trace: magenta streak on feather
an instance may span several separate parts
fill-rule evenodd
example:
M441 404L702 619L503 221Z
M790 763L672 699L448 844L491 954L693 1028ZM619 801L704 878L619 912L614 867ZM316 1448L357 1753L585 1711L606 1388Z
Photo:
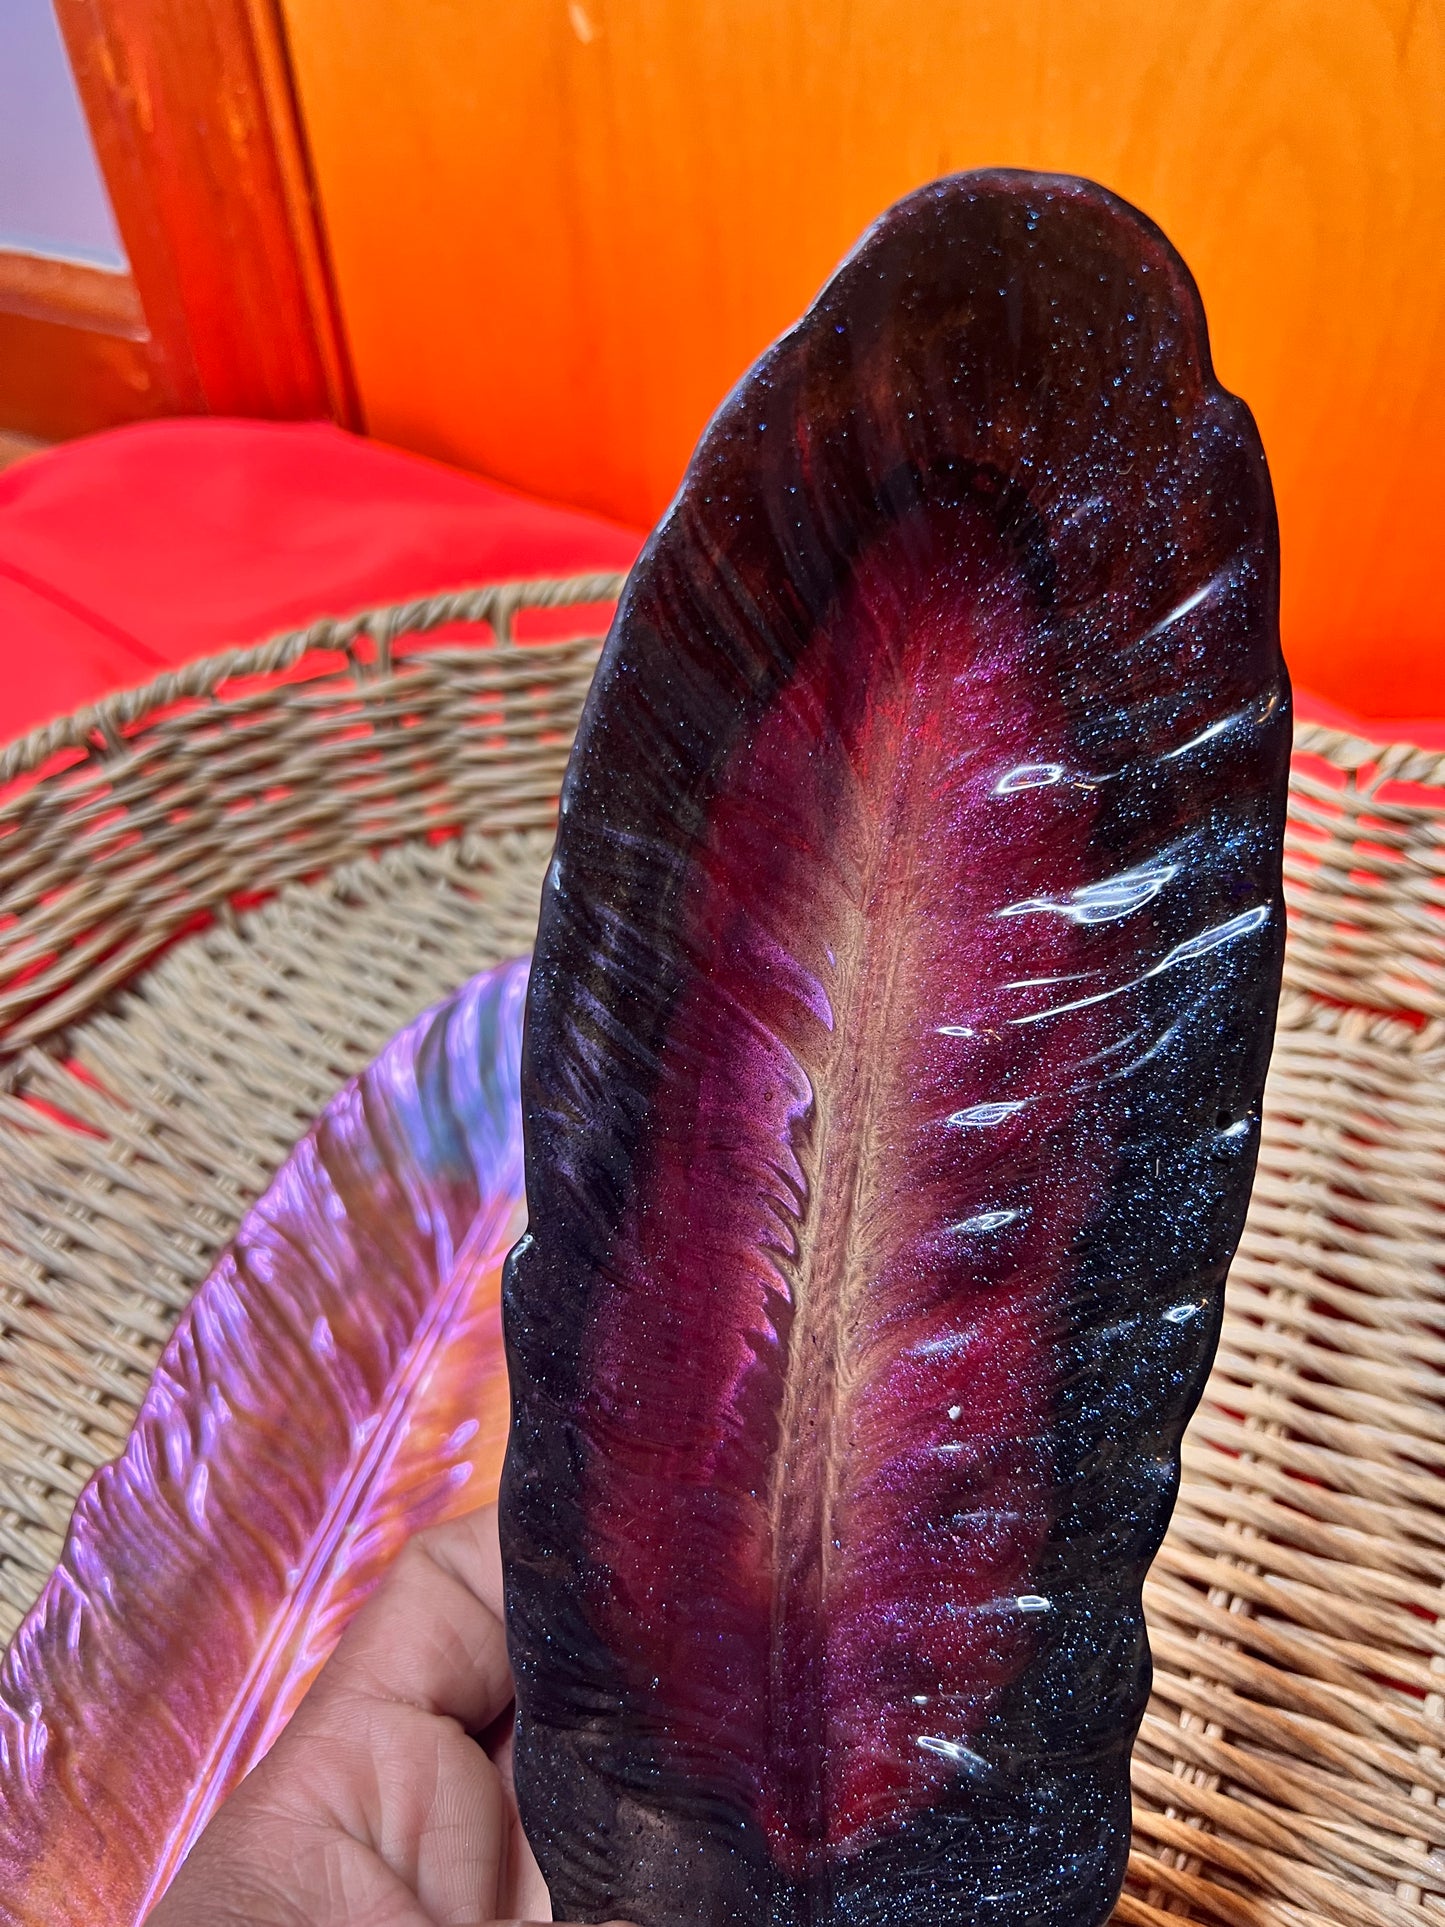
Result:
M968 514L898 529L858 564L849 595L756 735L734 755L694 857L697 883L683 913L689 989L670 1019L642 1199L614 1253L579 1420L598 1448L589 1501L592 1557L612 1574L602 1628L635 1682L666 1681L654 1718L703 1779L728 1761L737 1805L760 1816L779 1866L794 1876L866 1846L953 1779L998 1693L1026 1662L1039 1612L1029 1568L1048 1526L1054 1281L1109 1169L1109 1147L1080 1139L1074 1075L1101 1035L1086 1007L1021 1040L1009 1021L1049 993L1016 994L1017 980L1068 974L1081 954L1074 920L1000 915L1023 895L1065 897L1091 882L1091 793L1070 784L1014 785L999 778L1066 741L1047 689L1028 694L1028 588ZM999 1247L1019 1175L1056 1158L1073 1187ZM689 1388L686 1403L648 1391L669 1381ZM964 759L953 707L969 717ZM1090 964L1108 954L1091 931Z

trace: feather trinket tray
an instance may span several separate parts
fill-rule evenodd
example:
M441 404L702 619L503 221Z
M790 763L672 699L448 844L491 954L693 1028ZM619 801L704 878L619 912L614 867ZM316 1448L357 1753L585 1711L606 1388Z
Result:
M498 1305L501 1261L524 1223L518 1069L526 960L487 972L409 1027L329 1106L252 1211L168 1343L123 1456L92 1479L78 1502L61 1563L17 1635L0 1670L0 1922L6 1927L134 1927L160 1896L217 1805L272 1743L349 1618L412 1532L494 1498L508 1416Z
M989 172L936 183L889 212L722 408L626 586L580 726L541 913L522 1070L530 1222L503 1287L514 1413L501 1499L523 1816L561 1917L667 1927L882 1927L1087 1927L1113 1908L1129 1844L1128 1758L1151 1678L1139 1591L1177 1492L1179 1436L1205 1382L1253 1172L1284 937L1280 868L1289 736L1271 487L1251 416L1213 380L1198 292L1160 231L1116 197L1081 181Z

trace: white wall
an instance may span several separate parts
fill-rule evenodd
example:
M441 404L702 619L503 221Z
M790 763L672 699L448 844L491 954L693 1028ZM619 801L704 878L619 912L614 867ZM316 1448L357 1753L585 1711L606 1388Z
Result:
M122 270L126 261L50 0L0 0L0 247Z

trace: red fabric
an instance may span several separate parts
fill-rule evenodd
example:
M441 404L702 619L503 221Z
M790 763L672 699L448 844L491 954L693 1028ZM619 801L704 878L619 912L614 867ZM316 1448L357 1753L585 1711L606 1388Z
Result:
M1299 721L1319 723L1350 732L1370 742L1381 744L1404 742L1433 750L1445 750L1445 720L1412 716L1389 718L1363 718L1307 691L1295 690L1295 710Z
M83 439L27 459L0 474L0 741L191 658L336 614L480 581L631 566L642 534L586 513L545 504L421 458L354 437L329 425L188 419L138 425ZM1300 717L1347 727L1372 740L1402 739L1445 749L1445 722L1412 718L1364 722L1304 691L1296 691Z
M329 425L190 419L126 427L48 450L0 473L0 740L189 659L334 615L482 581L630 567L643 536L594 516L536 501L432 462L359 439Z

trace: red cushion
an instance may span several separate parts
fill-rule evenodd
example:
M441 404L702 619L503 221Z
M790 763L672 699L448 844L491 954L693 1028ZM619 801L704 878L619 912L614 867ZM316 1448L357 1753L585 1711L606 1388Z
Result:
M630 567L643 536L593 515L545 504L421 458L351 436L331 425L188 419L142 424L72 442L17 463L0 477L0 740L185 660L338 614L478 582Z
M643 535L590 514L546 504L419 457L368 442L328 425L185 418L123 428L49 450L0 473L0 741L183 661L315 620L476 582L631 566ZM1406 739L1445 749L1445 723L1410 719L1362 722L1301 690L1296 696L1301 717L1351 727L1374 740Z
M1304 690L1295 689L1295 708L1297 720L1325 724L1379 744L1403 742L1434 750L1445 750L1445 721L1417 716L1385 717L1363 717Z

